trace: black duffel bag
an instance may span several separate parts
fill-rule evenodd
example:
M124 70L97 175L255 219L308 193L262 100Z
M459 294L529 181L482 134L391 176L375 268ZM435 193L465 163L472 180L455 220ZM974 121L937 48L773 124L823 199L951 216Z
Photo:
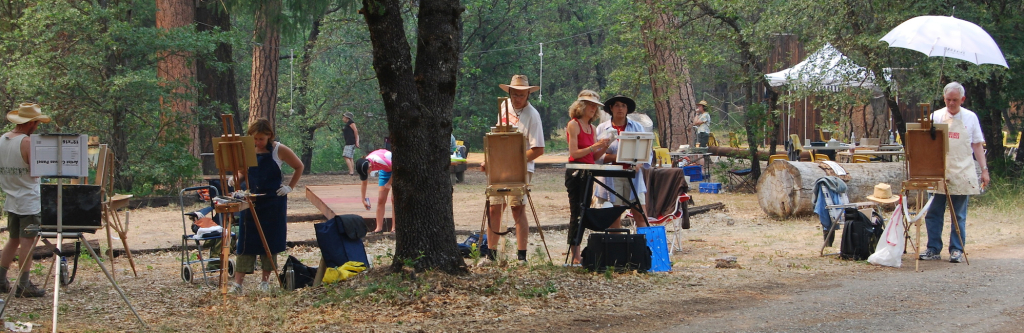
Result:
M589 235L587 247L582 252L582 260L581 265L588 270L598 272L603 272L611 266L617 272L631 271L646 272L651 268L652 260L652 253L647 244L645 234L631 234L629 229L607 229L606 232L626 232L622 234L602 233L593 233Z

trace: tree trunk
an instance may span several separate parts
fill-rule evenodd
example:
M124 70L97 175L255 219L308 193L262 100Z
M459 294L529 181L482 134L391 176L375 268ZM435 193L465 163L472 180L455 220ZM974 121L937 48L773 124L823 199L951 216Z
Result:
M198 99L198 105L203 112L199 114L199 125L200 147L202 152L209 153L213 152L212 138L221 135L220 114L228 113L234 116L236 128L241 128L236 82L233 68L232 46L228 43L219 43L214 51L215 61L220 63L229 64L223 71L217 69L214 64L197 58L197 80L201 85L201 89ZM231 31L231 24L230 15L220 7L220 3L213 0L201 0L196 10L196 29L201 32L212 31L215 27L219 27L221 31ZM210 156L201 158L203 174L210 175L217 174L215 160Z
M785 217L812 214L813 210L814 183L820 178L827 175L818 163L810 162L776 161L769 165L757 183L757 194L759 205L764 212L773 217ZM851 180L845 183L848 187L847 195L851 203L865 201L865 197L873 193L874 185L884 182L892 186L893 193L897 195L901 188L904 177L902 161L891 163L870 163L840 164L850 176Z
M649 56L648 67L656 113L658 130L662 147L676 147L683 144L692 144L695 138L692 128L693 119L696 114L696 103L688 68L684 57L678 53L672 38L677 32L678 18L672 15L670 11L651 10L651 15L643 24L643 42ZM646 0L646 5L653 9L661 6L660 0Z
M280 18L282 11L282 0L268 0L260 6L255 17L255 28L253 40L256 44L253 47L252 65L250 91L249 124L260 118L264 118L270 121L272 128L275 123L277 97L278 89L278 70L280 51Z
M1002 133L1003 123L1002 115L999 110L1007 105L1001 105L999 98L990 92L1000 91L1001 79L997 78L992 78L987 81L968 81L963 84L965 88L968 98L966 104L970 105L969 109L975 112L978 117L987 146L986 157L987 161L996 161L1004 158L1005 149L1002 142L1003 137Z
M181 50L164 50L158 52L157 76L164 82L161 84L173 86L172 96L168 102L161 97L161 106L170 108L174 114L163 121L179 121L183 118L187 119L186 124L190 139L188 150L195 157L200 158L200 147L199 128L195 125L191 116L193 106L195 106L195 87L191 85L196 73L195 63L191 61L192 53ZM156 26L166 31L192 26L194 21L195 9L193 0L156 0Z
M320 32L320 28L327 13L326 10L314 20L305 44L302 51L302 59L300 63L298 82L296 89L297 100L294 102L295 116L303 120L300 122L306 125L301 128L302 138L302 143L299 156L305 167L303 174L311 174L313 158L313 142L317 130L324 125L318 122L314 124L309 117L309 106L306 96L308 84L309 71L313 61L312 56L316 46Z
M435 269L454 274L466 272L465 263L457 251L452 210L452 184L447 174L449 138L452 128L451 116L455 93L461 35L459 20L464 9L457 0L424 0L419 3L416 70L414 75L410 51L405 34L399 0L364 0L361 11L367 23L373 50L373 62L387 116L389 132L393 141L393 172L394 204L397 223L395 256L391 267L401 269L407 260L413 261L416 270Z

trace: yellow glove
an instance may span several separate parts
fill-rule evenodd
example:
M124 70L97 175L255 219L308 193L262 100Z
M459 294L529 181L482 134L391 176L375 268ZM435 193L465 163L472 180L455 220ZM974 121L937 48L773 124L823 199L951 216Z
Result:
M349 271L340 267L336 268L327 268L321 283L328 284L346 280L356 275L358 273Z
M356 273L364 271L366 268L362 262L350 261L348 262L347 262L338 269L342 270L349 271L349 272Z
M329 284L337 282L341 280L341 274L337 268L327 268L322 279L322 283Z

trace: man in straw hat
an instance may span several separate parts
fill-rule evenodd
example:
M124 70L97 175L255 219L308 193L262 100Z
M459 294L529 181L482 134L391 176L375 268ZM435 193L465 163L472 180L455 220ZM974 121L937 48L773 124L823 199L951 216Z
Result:
M32 256L28 253L35 240L38 231L25 230L28 225L41 225L40 178L30 176L29 163L31 157L29 136L36 130L40 122L47 123L51 121L50 117L42 114L38 104L30 103L21 103L19 109L8 112L7 119L16 125L13 130L5 133L0 141L0 186L7 197L4 204L4 209L7 213L8 221L9 240L0 253L0 291L7 293L11 288L7 274L15 256L21 257L19 266L23 271L16 292L17 297L41 297L45 295L45 291L38 288L30 282L28 269L32 264Z
M527 183L531 181L535 168L534 160L543 154L545 145L541 119L539 113L528 101L530 93L537 91L539 87L529 85L528 78L524 75L514 75L509 85L499 84L500 88L509 94L509 100L502 104L499 113L499 125L506 123L516 127L526 137ZM528 242L528 234L529 226L525 214L524 197L510 199L511 210L516 224L517 252L517 257L520 262L525 262ZM488 213L492 222L500 226L502 211L502 205L506 204L504 196L490 197L491 206ZM495 253L498 244L499 236L493 228L488 228L488 250L481 254L485 257L484 264L488 263L496 258ZM482 170L486 167L481 163Z
M944 193L937 193L925 217L928 239L926 252L920 255L920 260L941 260L940 252L943 246L941 235L943 230L944 218L948 195L955 215L954 226L950 234L949 261L953 263L963 262L963 247L966 237L966 221L969 196L980 194L980 190L989 184L990 178L983 147L985 141L978 117L975 113L961 106L966 99L964 87L956 81L944 86L943 95L946 107L933 112L931 116L933 122L949 124L945 174L947 183ZM976 170L975 160L981 168L980 179Z
M693 124L696 128L697 136L696 141L699 147L707 147L709 142L710 132L710 123L711 119L709 113L707 113L705 109L709 103L702 99L697 105L697 115L694 117Z

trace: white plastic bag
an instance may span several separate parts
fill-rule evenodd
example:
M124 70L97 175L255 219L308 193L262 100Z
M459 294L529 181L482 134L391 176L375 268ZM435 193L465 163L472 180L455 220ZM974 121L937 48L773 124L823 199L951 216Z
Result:
M890 221L883 233L877 245L874 253L868 257L868 262L878 265L894 267L901 267L902 256L904 251L905 238L904 221L902 206L897 203L896 208L891 216Z

